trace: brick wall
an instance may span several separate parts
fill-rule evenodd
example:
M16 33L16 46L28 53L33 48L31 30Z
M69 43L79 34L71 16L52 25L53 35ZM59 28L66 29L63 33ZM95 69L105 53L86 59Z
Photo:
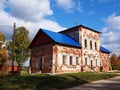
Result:
M46 45L41 45L37 47L32 48L31 51L31 62L30 60L31 66L31 72L34 73L42 72L43 73L47 73L51 72L51 67L52 57L52 53L53 49L52 51L53 44L44 44ZM39 70L38 68L38 64L37 66L38 62L38 61L42 55L43 59L43 61L42 70Z
M103 67L103 71L110 71L111 70L111 66L109 54L107 53L100 52L101 54L101 66Z
M59 73L72 72L70 73L75 72L81 72L81 49L80 48L70 47L62 45L55 45L53 48L53 55L54 53L53 58L53 66L54 64L53 69L53 73ZM63 63L63 55L66 56L65 63ZM70 64L70 55L72 58L72 64ZM78 65L76 62L76 56L78 59Z

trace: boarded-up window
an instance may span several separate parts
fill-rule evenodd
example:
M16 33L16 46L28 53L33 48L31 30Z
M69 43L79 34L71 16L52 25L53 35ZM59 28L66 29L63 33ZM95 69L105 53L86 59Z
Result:
M63 55L63 64L66 64L66 55Z
M79 65L79 59L80 58L76 57L76 65Z
M95 41L95 50L97 50L97 43Z

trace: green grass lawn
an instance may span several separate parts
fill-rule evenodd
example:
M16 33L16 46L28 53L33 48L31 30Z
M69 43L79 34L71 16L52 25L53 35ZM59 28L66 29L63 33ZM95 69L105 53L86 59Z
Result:
M7 76L2 80L0 80L0 90L51 90L62 89L71 87L79 85L93 81L103 79L111 78L117 76L118 76L118 75L114 73L115 74L111 73L96 73L88 72L85 72L81 73L73 73L67 74L51 75L46 74L36 75L31 75L27 74L18 76L10 77L12 76Z

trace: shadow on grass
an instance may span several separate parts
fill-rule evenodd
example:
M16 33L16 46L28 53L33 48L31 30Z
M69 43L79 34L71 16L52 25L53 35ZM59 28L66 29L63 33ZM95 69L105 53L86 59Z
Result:
M87 83L90 81L93 81L101 79L108 78L116 76L117 75L107 74L102 74L86 73L78 73L74 74L69 74L53 75L49 75L45 74L39 75L33 75L19 76L11 77L7 76L5 81L0 81L0 90L53 90L69 88L75 86Z
M25 89L30 90L50 90L61 89L68 88L73 86L82 84L87 82L88 81L81 80L81 79L71 75L61 75L63 76L55 75L56 76L48 75L43 76L35 75L30 75L28 76L23 76L11 77L7 78L7 80L3 82L5 84L0 83L0 90L27 90Z
M39 82L36 86L36 90L42 89L40 90L46 90L46 88L48 88L52 90L53 89L61 89L71 87L85 83L87 83L87 81L81 80L81 79L71 75L68 75L64 76L60 77L62 76L51 76L43 79L42 77L42 79L45 81Z

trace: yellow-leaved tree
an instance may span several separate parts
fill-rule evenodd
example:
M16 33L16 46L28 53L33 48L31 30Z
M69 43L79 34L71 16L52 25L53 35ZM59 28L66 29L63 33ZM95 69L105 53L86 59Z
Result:
M5 37L3 33L1 31L0 34L0 70L2 74L3 70L2 70L5 65L5 64L7 60L7 55L5 47L3 47L3 45L5 41ZM4 70L4 72L5 72L5 71Z

